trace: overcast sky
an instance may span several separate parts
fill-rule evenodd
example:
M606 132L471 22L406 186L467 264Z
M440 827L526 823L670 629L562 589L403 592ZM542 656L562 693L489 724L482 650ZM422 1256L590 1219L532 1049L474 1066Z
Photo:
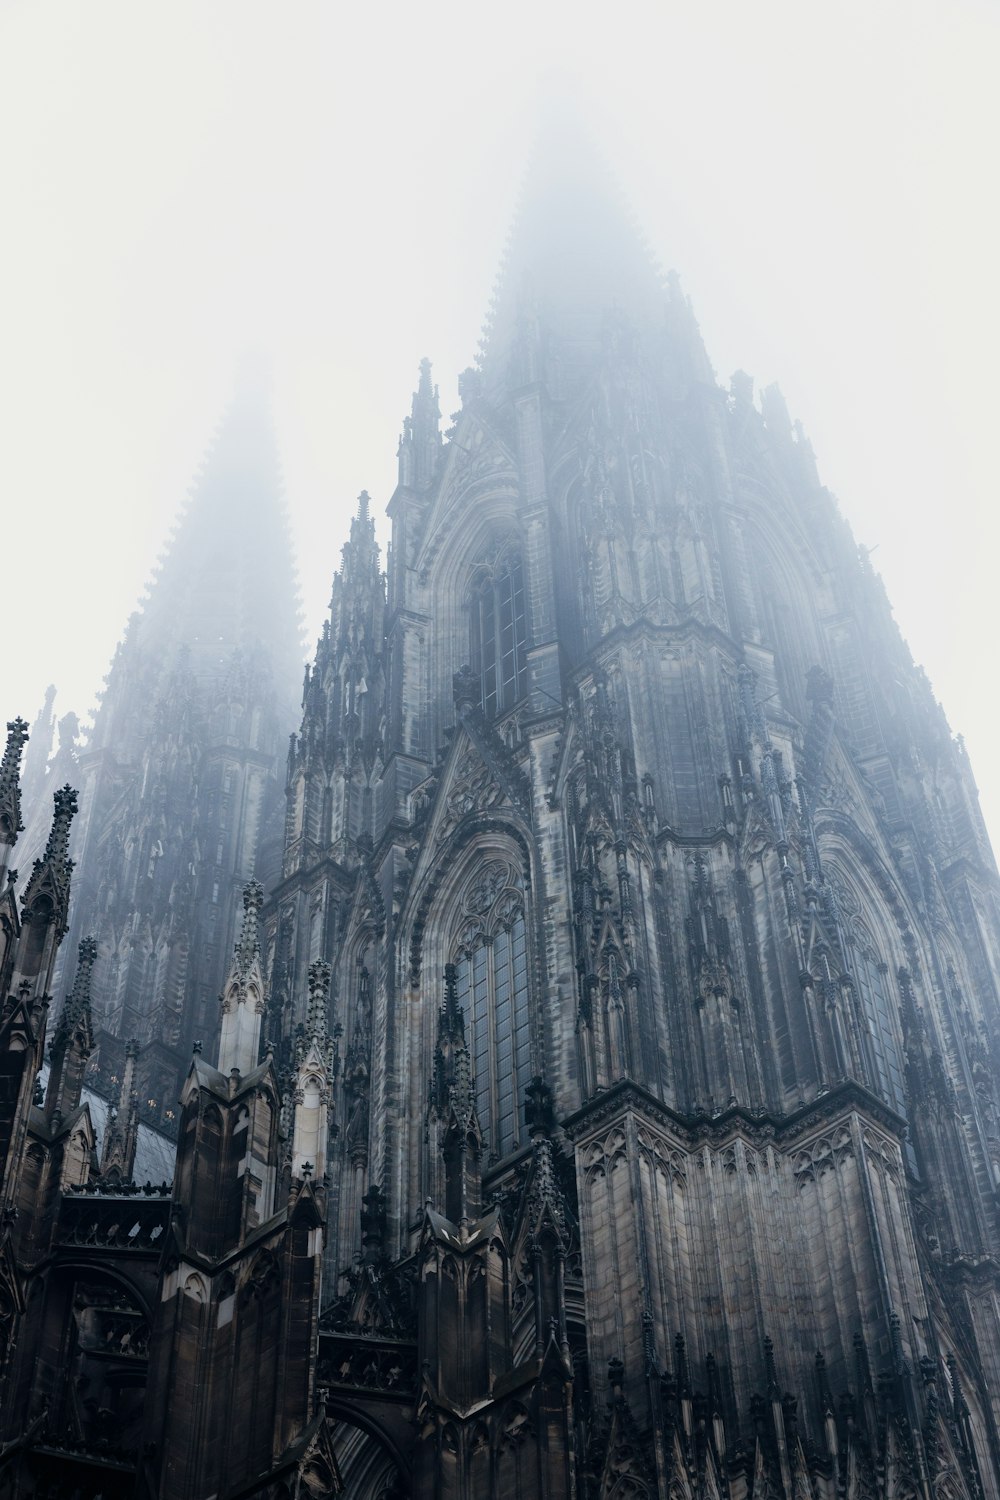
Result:
M445 415L457 407L456 374L471 362L542 100L551 90L573 91L662 263L681 272L721 381L738 367L781 385L860 541L874 548L902 629L972 754L990 827L1000 837L1000 759L996 756L997 460L1000 229L996 166L1000 126L1000 7L985 0L779 0L464 4L425 0L405 4L152 0L0 0L0 471L7 631L0 714L34 716L49 680L59 685L58 710L86 712L232 388L234 365L248 346L268 350L273 363L277 428L310 645L319 629L356 493L367 486L381 511L394 483L396 439L423 354L433 359Z

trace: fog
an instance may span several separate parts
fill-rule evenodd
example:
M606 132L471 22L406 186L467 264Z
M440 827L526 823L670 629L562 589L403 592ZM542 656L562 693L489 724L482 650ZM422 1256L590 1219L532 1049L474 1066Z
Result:
M969 749L995 839L1000 833L994 638L999 225L995 193L1000 11L972 0L635 4L426 4L90 3L8 3L0 5L0 194L0 458L7 635L0 713L33 718L52 680L59 710L86 713L229 396L243 351L261 349L271 362L277 430L310 652L358 490L369 489L380 512L394 485L396 441L422 355L432 359L445 415L457 407L457 374L472 361L530 145L549 97L569 94L602 149L661 262L680 271L721 382L739 367L780 386L815 447L822 475L884 576L901 628Z

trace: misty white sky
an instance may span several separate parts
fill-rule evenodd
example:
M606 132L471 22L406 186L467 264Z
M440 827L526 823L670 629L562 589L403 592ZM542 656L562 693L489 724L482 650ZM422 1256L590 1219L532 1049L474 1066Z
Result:
M991 829L1000 836L994 615L999 588L995 433L1000 322L997 149L1000 138L1000 7L985 0L783 0L461 4L440 0L395 4L153 0L0 0L0 473L7 632L0 713L33 718L49 680L59 685L58 710L86 712L232 388L234 364L248 345L271 352L276 416L311 652L357 491L367 486L380 511L394 484L396 439L423 354L433 359L446 415L457 407L456 374L471 362L541 101L551 89L574 92L663 264L680 270L721 380L742 366L762 385L777 379L814 443L823 476L883 574L904 633L970 748Z

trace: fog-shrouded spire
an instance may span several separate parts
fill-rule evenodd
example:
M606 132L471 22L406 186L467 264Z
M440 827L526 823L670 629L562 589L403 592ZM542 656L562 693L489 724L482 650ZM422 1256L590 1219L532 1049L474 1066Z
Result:
M347 853L346 839L371 829L370 777L380 750L380 724L383 710L385 583L368 492L362 490L333 583L329 618L324 624L313 664L305 669L300 733L291 737L286 787L288 800L283 867L286 875L312 857L318 833L329 834L343 855Z
M297 674L300 651L296 581L268 394L263 378L242 373L234 396L215 433L191 487L188 498L108 678L108 690L97 717L94 739L103 744L113 724L117 744L129 731L136 676L148 692L174 666L183 650L187 669L198 683L209 686L224 679L233 653L265 648L279 682ZM140 653L143 658L139 671L130 670Z
M666 302L663 278L610 172L581 126L564 113L551 117L540 131L522 189L481 344L480 364L485 390L494 400L506 386L528 383L546 370L551 384L572 387L574 370L601 347L602 331L609 312L616 310L638 326L661 326Z
M281 827L277 768L296 718L295 689L301 662L296 586L266 381L259 369L244 367L147 594L115 656L89 743L81 756L81 817L74 850L79 865L71 938L92 932L99 943L94 975L94 1017L98 1035L98 1082L121 1070L124 1038L138 1039L137 1085L146 1116L155 1108L168 1128L194 1038L211 1041L219 1022L217 1005L239 924L242 891L254 871L267 883L274 872L266 849L277 859Z
M399 464L399 485L419 490L425 489L434 479L441 452L440 411L437 386L431 380L431 361L425 357L420 361L418 387L412 398L411 414L405 419L398 452Z

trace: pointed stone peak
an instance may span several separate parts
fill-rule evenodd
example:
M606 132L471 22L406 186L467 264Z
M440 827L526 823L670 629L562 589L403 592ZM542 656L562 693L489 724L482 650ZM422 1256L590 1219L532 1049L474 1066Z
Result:
M439 1119L445 1120L462 1129L470 1128L475 1118L475 1092L471 1058L467 1042L464 1010L458 999L456 965L448 963L444 971L444 995L438 1018L438 1038L435 1054L431 1093L432 1106Z
M321 1046L325 1046L328 1036L329 991L331 975L331 966L325 960L318 960L310 965L308 972L308 985L309 991L306 1027L307 1038Z
M398 452L399 462L399 485L418 490L425 489L434 479L440 458L442 444L438 387L432 384L430 360L425 357L420 363L417 389L412 398L411 414L405 419Z
M375 524L370 512L370 497L367 491L362 491L358 498L357 509L350 526L349 540L342 546L340 566L333 583L330 620L324 627L324 634L320 646L330 641L342 645L345 631L362 626L370 615L373 608L385 599L380 550L375 535Z
M97 954L97 942L92 936L81 940L78 947L78 964L72 987L66 1001L56 1034L57 1039L61 1033L67 1037L82 1024L90 1026L92 973ZM57 1044L54 1038L53 1047Z
M335 1042L330 1038L328 1020L331 966L322 959L310 964L308 972L308 1006L305 1027L299 1032L296 1042L296 1072L292 1075L293 1091L289 1103L291 1107L291 1169L294 1193L296 1183L313 1176L318 1190L324 1182L329 1148L330 1102L331 1083L335 1068Z
M487 394L497 401L513 377L515 384L545 374L563 395L603 346L607 316L612 311L637 327L663 326L667 300L662 277L608 169L579 123L562 114L543 125L529 165L480 348L480 365ZM525 371L524 342L542 341L527 365L537 357L540 369ZM553 381L552 363L559 364L559 380Z
M270 654L275 680L294 680L301 657L301 640L295 605L297 592L278 455L266 383L251 375L237 379L235 394L214 434L123 647L113 664L95 729L96 744L126 741L144 729L142 712L134 700L140 684L148 713L183 651L187 654L186 673L193 682L214 689L224 676L233 651L240 648L255 657L262 646Z
M243 889L243 906L244 912L239 939L235 946L230 978L238 982L241 986L247 983L260 957L259 926L259 917L264 898L263 886L255 879L251 879Z
M78 794L68 783L54 793L54 816L42 861L63 873L67 873L72 864L68 857L69 836L71 822L78 808Z
M569 1218L566 1201L558 1180L554 1148L551 1140L546 1134L537 1134L533 1137L531 1167L526 1186L523 1213L524 1226L532 1236L538 1239L546 1229L562 1244L568 1244L569 1232Z
M27 722L19 717L7 723L7 739L0 767L0 843L13 844L22 828L20 794L20 773L22 750L29 737Z
M450 963L445 966L444 975L444 996L439 1016L439 1042L444 1041L465 1045L465 1025L464 1012L458 1000L457 987L457 969L455 964Z
M221 997L222 1017L219 1046L219 1072L230 1074L234 1070L241 1075L249 1073L257 1066L264 1004L263 981L260 963L259 918L264 896L263 888L257 880L251 879L243 890L243 918L224 992Z
M445 1170L445 1214L454 1226L475 1216L481 1189L480 1166L483 1142L476 1106L476 1088L471 1055L466 1040L464 1013L457 994L457 972L453 963L445 967L445 994L439 1013L439 1034L434 1059L431 1089L431 1113L441 1128L439 1139Z
M49 921L49 914L56 914L60 928L64 931L68 906L70 877L74 862L67 856L71 822L77 810L77 792L67 784L53 794L54 813L44 853L40 859L35 860L32 872L24 892L22 907L25 914L35 908L36 900L44 891L49 904L45 905L44 919Z
M109 1112L101 1156L101 1175L104 1180L131 1182L138 1139L139 1107L136 1085L136 1069L140 1048L137 1040L130 1038L125 1047L125 1064L116 1103Z
M97 953L97 942L92 938L84 938L79 944L76 976L53 1035L50 1053L50 1071L44 1101L45 1114L53 1124L65 1121L80 1104L86 1066L93 1048L93 1030L91 1010L91 986L92 972Z
M379 550L375 541L375 524L371 512L371 499L367 490L362 490L358 497L356 511L351 523L349 543L343 547L341 571L346 576L352 571L357 571L359 566L371 562L373 555L377 562Z

